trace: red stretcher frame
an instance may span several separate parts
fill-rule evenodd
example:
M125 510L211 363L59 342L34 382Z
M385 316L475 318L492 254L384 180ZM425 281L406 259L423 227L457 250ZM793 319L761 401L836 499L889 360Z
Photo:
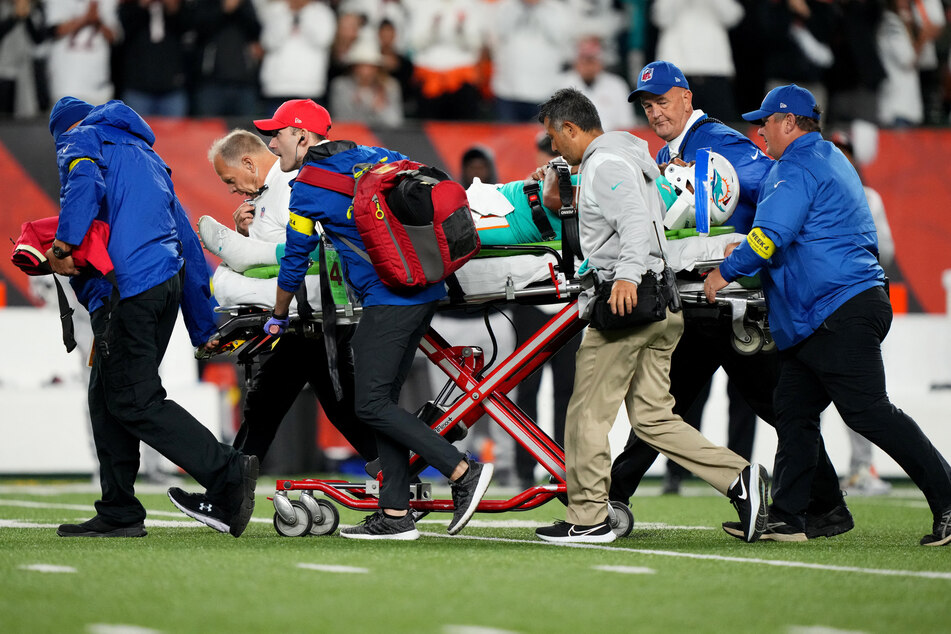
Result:
M476 512L497 513L535 508L556 497L566 495L564 450L507 396L522 380L537 370L588 324L578 316L577 298L567 304L538 331L484 376L480 376L483 358L480 351L469 346L452 346L437 332L430 328L418 347L464 394L431 426L443 436L456 425L465 424L468 428L484 415L499 425L551 475L551 484L533 486L508 499L483 499L477 507ZM290 491L321 492L329 499L351 509L372 511L378 508L378 496L367 491L367 484L336 480L307 479L303 480L280 479L276 481L277 495L284 496ZM415 499L410 501L410 508L423 512L454 511L452 499ZM411 467L420 470L419 456L411 455Z

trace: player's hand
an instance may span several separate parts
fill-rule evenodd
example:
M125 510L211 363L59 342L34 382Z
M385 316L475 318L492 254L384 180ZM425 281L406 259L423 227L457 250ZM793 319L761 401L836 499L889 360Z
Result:
M736 241L735 243L731 243L726 246L724 250L724 257L728 257L733 251L735 249L742 243Z

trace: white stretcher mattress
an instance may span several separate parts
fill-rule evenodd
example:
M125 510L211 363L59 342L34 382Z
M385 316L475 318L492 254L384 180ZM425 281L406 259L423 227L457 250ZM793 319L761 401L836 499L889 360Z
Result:
M532 284L552 279L549 264L556 265L556 258L551 254L525 254L499 257L477 258L466 263L456 274L465 295L496 293L505 290L510 281L515 290L522 290ZM270 308L274 305L277 283L276 278L262 279L246 277L223 264L217 268L213 278L214 294L220 306L246 305ZM722 258L724 249L728 244L745 240L745 235L733 233L719 236L686 238L667 242L668 263L675 270L693 270L697 262ZM305 280L310 304L315 309L321 306L318 275L309 275ZM296 313L296 298L291 302L291 311Z

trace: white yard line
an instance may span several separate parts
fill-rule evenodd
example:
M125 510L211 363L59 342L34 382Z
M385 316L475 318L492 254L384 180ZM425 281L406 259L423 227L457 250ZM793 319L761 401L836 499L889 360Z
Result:
M54 509L87 512L95 513L95 507L91 505L84 505L60 503L47 503L25 500L13 500L0 498L0 506L9 506L23 508ZM181 518L183 514L177 511L166 511L149 509L146 515L155 516ZM146 526L183 525L181 526L203 525L196 521L187 521L164 524L160 520L151 521L147 519ZM251 521L257 523L272 523L271 519L251 517ZM57 524L52 526L56 528Z
M97 623L86 625L86 632L89 634L163 634L159 630L128 624L107 624Z
M449 536L444 534L423 532L422 536L452 539L461 539L554 547L562 547L632 553L655 556L764 565L768 566L794 568L890 576L951 580L951 572L876 569L847 566L826 565L804 562L737 557L670 551L628 548L595 544L573 543L555 543L538 540L525 540L463 535Z
M76 573L77 569L70 566L66 566L50 564L41 564L37 564L21 565L17 567L22 570L49 573Z
M347 566L337 565L331 565L307 563L297 563L296 567L303 569L335 573L350 573L365 574L371 572L367 568Z

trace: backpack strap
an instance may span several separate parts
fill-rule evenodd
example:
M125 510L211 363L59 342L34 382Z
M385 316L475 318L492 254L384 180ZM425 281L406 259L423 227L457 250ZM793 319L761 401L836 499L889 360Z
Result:
M354 196L356 180L352 177L347 175L334 172L311 165L306 165L300 169L295 180L310 185L337 192L350 197Z

